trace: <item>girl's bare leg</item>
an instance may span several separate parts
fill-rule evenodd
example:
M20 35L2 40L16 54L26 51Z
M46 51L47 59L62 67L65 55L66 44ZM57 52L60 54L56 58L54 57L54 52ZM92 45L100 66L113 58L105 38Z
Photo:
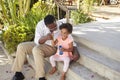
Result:
M51 71L48 73L52 75L53 74L57 71L56 67L52 67Z
M65 78L66 72L63 72L61 76L60 80L65 80Z

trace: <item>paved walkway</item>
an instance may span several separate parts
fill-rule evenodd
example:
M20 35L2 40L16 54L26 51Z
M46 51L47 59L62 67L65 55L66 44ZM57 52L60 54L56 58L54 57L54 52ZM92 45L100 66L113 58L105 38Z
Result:
M8 59L4 52L4 49L3 51L2 46L0 42L0 80L9 80L9 78L11 75L10 76L11 73L10 68L10 64ZM9 74L9 75L8 76L8 74ZM7 76L6 77L6 75L7 75Z
M119 20L120 16L120 7L116 7L104 6L99 6L101 7L97 6L95 7L93 8L95 8L92 12L92 16L96 17L97 18L111 19L115 19L118 18Z
M0 42L0 80L11 80L11 79L14 74L15 73L11 72L11 68L12 64L11 62L6 55L3 48L2 49L2 45ZM23 74L25 75L26 79L24 80L35 80L34 77L34 71L30 66L26 64L26 65L23 66Z
M1 46L1 42L0 45L0 65L4 65L8 63L9 62L6 55L5 54Z

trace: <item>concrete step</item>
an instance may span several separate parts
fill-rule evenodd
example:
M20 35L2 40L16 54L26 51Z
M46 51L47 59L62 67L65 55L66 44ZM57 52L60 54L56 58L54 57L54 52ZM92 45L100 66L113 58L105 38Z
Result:
M88 47L98 52L100 52L99 54L106 56L112 59L116 60L120 62L120 53L119 55L120 49L120 41L119 43L120 39L120 23L118 22L113 22L115 23L109 22L104 23L102 22L91 22L93 23L80 24L74 27L73 34L73 36L75 40L76 41L82 44L83 44Z
M80 53L81 57L79 60L79 63L83 65L88 68L94 72L98 73L98 74L103 76L111 80L119 80L120 78L120 62L114 60L99 54L99 53L93 50L91 50L91 49L86 47L82 45L77 45L79 46L78 49Z
M102 77L96 73L93 72L87 68L83 66L78 63L73 63L71 64L66 76L66 80L109 80L109 79ZM50 76L47 72L46 78L47 77L48 80L59 80L60 76L60 72L61 72L63 68L63 64L64 63L60 62L56 65L58 65L57 70L58 68L58 72L56 72L53 76L53 78L51 74ZM29 55L29 57L27 57L28 61L33 67L35 65L33 63L31 64L31 61L33 61L33 59L32 55ZM46 60L47 64L44 65L47 66L48 69L50 69L50 62L49 64L48 60ZM48 72L48 70L46 71Z

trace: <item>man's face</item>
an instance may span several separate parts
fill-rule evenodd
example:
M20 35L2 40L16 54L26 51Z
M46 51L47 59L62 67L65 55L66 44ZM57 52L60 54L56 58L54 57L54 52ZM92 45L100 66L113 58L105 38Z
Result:
M55 21L54 23L48 24L47 27L49 28L50 32L52 32L56 30L57 30L57 25Z

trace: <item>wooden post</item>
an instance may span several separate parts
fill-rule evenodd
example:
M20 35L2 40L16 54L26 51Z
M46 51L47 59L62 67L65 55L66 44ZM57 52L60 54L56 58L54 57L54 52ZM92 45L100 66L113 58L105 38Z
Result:
M67 17L66 22L69 23L69 17L70 13L68 9L66 12L66 19Z
M77 9L79 9L80 1L81 0L77 0Z
M57 6L58 20L60 17L59 13L60 15L59 8L66 12L66 22L69 22L70 13L71 12L69 11L74 9L71 9L67 8L67 6L63 5L63 2L59 3L59 0L54 0L54 1ZM79 8L79 4L80 0L78 0L76 9L75 9L73 10L80 9ZM60 0L60 1L61 1L62 0Z
M101 0L101 1L100 5L104 4L105 6L105 3L106 5L105 0Z
M59 6L57 4L57 9L58 19L59 21L60 17Z

